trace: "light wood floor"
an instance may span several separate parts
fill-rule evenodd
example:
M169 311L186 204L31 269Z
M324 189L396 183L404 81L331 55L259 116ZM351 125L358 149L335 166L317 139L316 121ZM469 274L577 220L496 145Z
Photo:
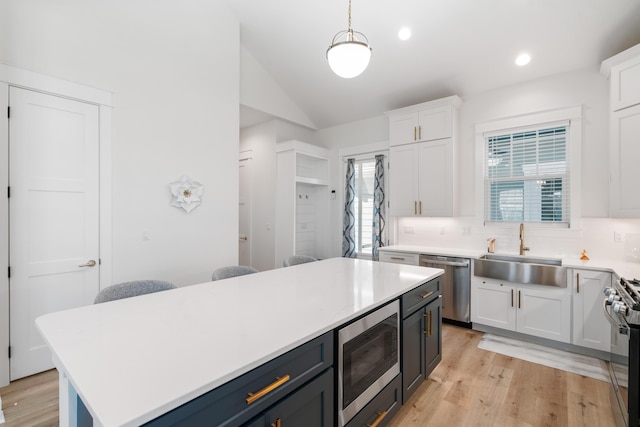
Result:
M478 349L477 345L483 333L443 324L443 360L391 422L390 427L419 426L444 426L448 427L471 426L595 426L600 427L615 426L609 402L609 387L608 383ZM35 426L58 426L58 378L56 369L14 382L0 390L6 423L0 427Z
M476 348L483 333L449 325L443 325L443 359L432 373L390 423L389 427L410 426L567 426L583 426L606 427L615 425L609 399L609 383L593 379Z

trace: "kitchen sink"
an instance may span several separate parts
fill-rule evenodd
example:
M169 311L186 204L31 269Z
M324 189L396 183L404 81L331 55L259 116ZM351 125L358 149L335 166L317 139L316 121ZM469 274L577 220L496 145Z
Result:
M524 284L552 286L563 287L567 287L566 267L562 267L562 260L553 258L542 258L527 256L488 254L474 260L474 276L482 277Z

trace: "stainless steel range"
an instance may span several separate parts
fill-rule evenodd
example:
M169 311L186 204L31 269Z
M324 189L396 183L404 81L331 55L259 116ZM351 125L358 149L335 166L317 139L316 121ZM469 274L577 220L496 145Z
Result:
M610 288L606 288L603 306L604 313L613 327L611 350L612 359L609 366L612 387L611 400L611 405L619 425L634 426L640 426L640 281L635 279L631 280L622 278Z

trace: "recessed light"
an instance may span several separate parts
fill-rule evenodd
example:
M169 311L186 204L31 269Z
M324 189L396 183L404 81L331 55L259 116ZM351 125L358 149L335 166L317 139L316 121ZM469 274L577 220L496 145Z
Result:
M515 63L519 66L523 66L528 64L531 60L531 59L530 55L526 53L522 53L516 58Z
M399 36L400 40L408 40L411 36L411 31L409 28L405 27L404 27L400 29L398 33L398 38Z

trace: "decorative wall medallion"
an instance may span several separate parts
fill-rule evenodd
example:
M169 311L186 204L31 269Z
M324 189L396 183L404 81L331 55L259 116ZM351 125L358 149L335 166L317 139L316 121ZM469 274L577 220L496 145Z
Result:
M182 208L188 213L201 204L201 198L204 187L197 181L185 175L184 175L176 181L170 183L170 188L172 195L170 205L175 207Z

